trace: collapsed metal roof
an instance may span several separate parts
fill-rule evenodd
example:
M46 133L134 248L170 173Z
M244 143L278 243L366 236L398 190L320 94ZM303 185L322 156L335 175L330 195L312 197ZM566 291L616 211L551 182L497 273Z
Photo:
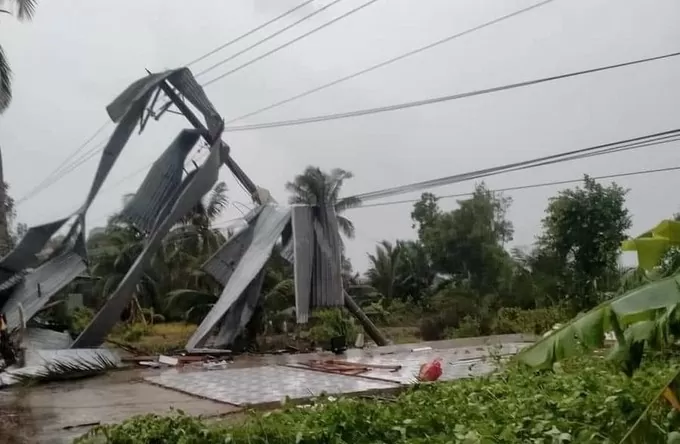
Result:
M284 207L275 205L268 192L255 186L230 155L230 147L220 139L224 122L189 70L183 68L148 75L132 83L106 108L110 118L118 124L105 147L85 202L76 212L52 222L30 228L17 247L0 260L0 310L6 313L10 328L19 327L22 315L29 320L57 293L86 270L85 219L88 210L138 123L143 130L161 89L183 113L194 128L182 130L156 161L132 199L124 208L120 217L146 234L143 250L91 322L72 344L72 349L100 346L131 300L136 286L170 230L216 183L221 166L226 165L247 188L256 202L262 204L247 216L248 227L233 237L204 265L204 269L225 286L220 298L187 343L187 349L202 347L208 344L229 345L247 324L260 300L265 265L275 245L285 232L283 256L295 264L296 311L299 322L306 322L311 308L321 306L339 306L343 304L340 257L341 245L334 209L304 206ZM210 145L209 157L198 168L182 178L184 160L201 137ZM52 236L70 221L72 225L61 244L42 261L38 256ZM185 103L190 103L203 117L204 125Z

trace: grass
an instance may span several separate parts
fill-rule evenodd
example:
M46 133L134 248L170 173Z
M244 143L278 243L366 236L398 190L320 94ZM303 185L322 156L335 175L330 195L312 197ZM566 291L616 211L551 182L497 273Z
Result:
M488 377L417 386L393 399L368 399L347 398L320 400L309 408L285 407L278 412L254 413L242 423L209 422L179 413L168 416L145 415L133 418L119 425L96 428L79 442L103 442L115 444L168 442L189 443L307 444L320 443L349 444L390 443L427 444L462 443L476 444L489 443L616 443L621 439L680 364L680 356L648 356L639 372L631 379L616 371L601 356L591 355L564 362L555 372L537 373L513 364L500 373ZM665 442L670 431L680 426L680 418L662 400L655 404L652 415L643 424L645 435L644 442Z
M380 330L390 339L396 344L405 344L421 342L420 331L419 327L415 326L409 327L380 327Z
M150 325L135 324L116 329L110 336L111 339L118 343L124 344L144 354L152 355L168 353L178 350L182 350L197 327L197 325L178 322L174 323L161 323Z

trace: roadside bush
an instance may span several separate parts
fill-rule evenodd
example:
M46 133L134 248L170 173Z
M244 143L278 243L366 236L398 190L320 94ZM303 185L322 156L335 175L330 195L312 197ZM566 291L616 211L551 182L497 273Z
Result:
M355 324L353 319L341 309L328 309L326 310L321 310L314 314L312 321L314 325L309 329L309 338L317 344L328 345L332 337L345 336L348 346L354 344L359 330Z
M420 323L420 336L425 341L434 341L444 339L447 332L447 327L444 317L440 315L432 315L423 318Z
M176 414L166 417L150 415L133 418L118 425L98 427L78 442L118 444L147 443L182 443L315 444L319 443L356 444L381 443L401 444L490 443L504 444L519 443L618 443L644 411L648 403L658 396L660 387L676 372L680 359L667 355L644 359L640 371L631 378L612 370L610 363L600 356L590 355L563 362L558 373L548 372L539 373L513 364L497 375L415 386L393 399L370 399L342 398L335 400L321 400L307 408L285 406L282 411L254 415L242 423L219 423L210 425L197 418ZM640 424L646 440L637 442L674 442L672 431L680 428L680 415L673 413L665 401L658 401Z
M492 329L494 334L528 333L531 334L541 334L549 330L557 323L562 323L568 321L570 317L565 310L559 307L550 307L537 309L525 310L505 307L498 310Z

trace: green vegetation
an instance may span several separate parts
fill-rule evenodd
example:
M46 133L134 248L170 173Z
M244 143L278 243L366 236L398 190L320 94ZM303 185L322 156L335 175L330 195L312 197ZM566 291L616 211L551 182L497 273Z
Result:
M408 240L382 241L368 255L370 266L363 276L355 272L348 258L343 257L343 278L346 288L371 319L397 343L505 333L541 333L614 296L644 283L646 275L618 268L617 255L631 221L624 205L625 191L615 184L605 187L586 177L583 186L559 192L550 202L534 248L508 251L507 244L512 240L513 224L506 216L512 200L479 184L470 198L459 201L457 207L447 212L440 207L437 197L426 192L414 206L411 215L416 237ZM232 234L212 226L228 204L227 189L222 182L176 225L139 283L132 303L125 311L111 339L151 352L179 349L186 333L205 316L220 295L221 285L199 268ZM346 312L316 314L308 326L295 325L293 269L275 252L268 264L262 291L265 296L253 319L232 348L238 350L296 347L304 349L324 344L334 330L351 341L358 331ZM47 311L42 317L67 327L74 335L83 329L92 313L98 311L142 249L143 235L119 217L112 217L105 231L88 239L93 281L66 289L62 294L83 293L86 309L68 315L61 305ZM338 209L341 232L350 239L355 229L348 215L360 202L339 197L345 182L353 177L351 173L337 168L328 173L310 166L285 186L291 192L290 203L331 204ZM165 324L183 331L177 334L156 332ZM656 261L669 269L674 263L673 256Z
M119 425L98 428L79 442L104 442L112 444L151 443L157 442L188 443L341 443L518 443L618 443L651 401L659 395L659 389L673 374L680 360L677 356L651 356L632 379L613 371L605 359L599 356L580 357L567 361L554 373L537 373L513 364L504 371L492 376L415 387L393 399L382 398L374 400L343 398L334 401L322 400L310 408L288 407L278 412L254 414L240 424L209 423L179 414L163 417L153 415L136 417ZM639 427L644 434L646 443L665 442L672 431L680 427L680 416L661 401L653 404L651 416Z

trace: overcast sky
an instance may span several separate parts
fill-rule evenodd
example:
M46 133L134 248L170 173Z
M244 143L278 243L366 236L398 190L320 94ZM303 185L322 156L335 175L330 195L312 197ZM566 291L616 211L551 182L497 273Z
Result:
M345 194L359 193L667 130L680 126L680 60L673 59L475 98L376 115L301 126L224 134L235 158L257 184L270 190L279 203L287 201L283 184L308 165L351 170L356 177L346 184ZM294 6L301 0L203 0L196 2L169 0L119 1L63 0L40 2L34 22L21 24L5 16L0 19L0 37L15 74L12 108L0 117L0 133L6 180L15 199L23 197L108 119L104 107L147 68L153 71L180 66ZM680 50L680 3L676 0L557 0L545 6L240 123L252 123L346 111L474 90ZM534 3L526 0L380 0L357 13L208 87L206 93L227 120ZM180 117L168 114L131 139L90 211L87 228L104 225L107 215L120 209L122 194L136 191L145 171L113 185L155 159L187 123ZM680 165L677 143L492 177L486 181L491 189L558 180ZM678 210L679 172L621 178L618 183L630 189L627 204L633 215L632 235L641 232ZM46 190L20 204L17 220L32 225L64 216L83 203L99 158L95 156ZM356 268L365 269L366 255L380 239L413 238L409 204L353 210L347 214L357 226L357 237L347 247ZM549 197L561 188L551 187L509 193L514 200L509 214L515 226L515 246L532 244ZM199 79L205 82L367 1L345 0ZM286 19L192 67L195 73L330 2L319 0ZM225 168L223 175L234 201L251 204ZM471 191L473 182L432 190L439 195ZM237 218L239 210L231 206L221 219ZM455 199L441 201L444 208L455 209ZM110 134L112 124L91 146Z

